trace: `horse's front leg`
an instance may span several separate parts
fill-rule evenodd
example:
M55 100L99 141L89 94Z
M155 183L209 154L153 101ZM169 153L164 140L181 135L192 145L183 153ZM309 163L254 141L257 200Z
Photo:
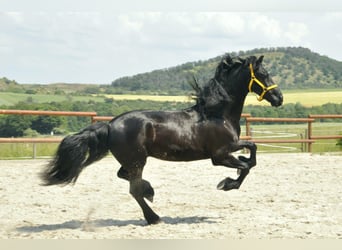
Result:
M241 140L236 144L238 145L237 150L239 150L245 148L249 149L250 153L250 157L249 158L243 157L245 156L240 156L238 157L240 161L246 162L249 166L249 168L256 166L256 153L257 147L255 143L253 142Z
M229 177L228 177L224 179L217 185L217 189L220 190L228 191L232 189L239 189L242 183L245 178L249 173L249 169L245 169L243 170L239 170L240 172L239 176L237 179L233 179Z
M239 189L243 181L248 174L249 172L250 167L248 163L244 161L242 161L236 158L225 150L219 150L216 154L212 156L212 161L213 165L222 165L226 167L235 168L236 168L240 171L240 175L239 176L236 180L229 177L228 177L223 180L217 185L217 189L223 190L226 191L233 189Z

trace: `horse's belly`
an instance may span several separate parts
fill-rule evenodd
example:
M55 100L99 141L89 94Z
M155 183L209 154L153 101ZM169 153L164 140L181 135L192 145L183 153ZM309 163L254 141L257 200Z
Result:
M208 158L208 156L205 152L204 148L205 142L202 136L198 135L197 127L194 125L179 124L175 122L167 125L165 124L155 124L152 126L147 126L146 133L148 138L146 142L147 147L148 151L148 155L159 159L173 161L188 161L204 159Z
M186 147L184 145L180 146L176 144L172 144L166 145L163 147L160 146L151 152L149 152L151 156L159 159L171 161L191 161L205 159L210 157L201 149L200 148Z
M205 159L209 158L209 157L202 154L187 152L177 153L159 152L161 153L152 154L151 156L162 160L171 161L192 161Z

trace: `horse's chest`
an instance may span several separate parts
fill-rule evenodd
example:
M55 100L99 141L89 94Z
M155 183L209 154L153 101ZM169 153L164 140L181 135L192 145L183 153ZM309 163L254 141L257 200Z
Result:
M220 125L222 126L218 126L218 129L216 137L218 138L222 138L224 140L234 141L238 141L239 140L239 136L238 132L234 126L229 122L225 121L222 121L224 122Z

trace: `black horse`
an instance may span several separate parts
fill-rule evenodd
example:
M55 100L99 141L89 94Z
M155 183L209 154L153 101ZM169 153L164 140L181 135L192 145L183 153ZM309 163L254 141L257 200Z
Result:
M110 151L122 166L116 175L130 182L130 194L136 199L142 210L145 218L150 225L160 222L159 216L149 207L144 198L153 202L154 190L148 181L142 179L143 170L148 156L170 161L192 161L210 158L213 164L237 169L241 173L237 179L226 178L218 184L217 188L223 190L238 189L251 168L256 165L256 146L253 142L240 140L240 118L245 98L248 92L254 92L259 95L259 101L265 99L274 106L281 106L283 99L282 94L262 65L263 56L259 57L251 56L245 59L225 56L219 64L214 77L203 88L199 87L196 81L193 85L196 92L196 104L188 109L177 111L136 111L128 112L118 116L108 123L96 123L84 129L76 134L65 137L59 146L55 157L48 165L42 176L45 185L63 184L74 183L79 175L83 168L102 158ZM236 159L231 153L244 148L250 149L250 158L240 156Z

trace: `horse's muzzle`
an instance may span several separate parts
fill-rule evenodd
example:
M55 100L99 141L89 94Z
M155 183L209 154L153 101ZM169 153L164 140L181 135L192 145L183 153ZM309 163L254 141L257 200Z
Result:
M275 107L278 107L282 105L283 103L283 95L281 94L277 96L273 96L271 101L271 105Z

